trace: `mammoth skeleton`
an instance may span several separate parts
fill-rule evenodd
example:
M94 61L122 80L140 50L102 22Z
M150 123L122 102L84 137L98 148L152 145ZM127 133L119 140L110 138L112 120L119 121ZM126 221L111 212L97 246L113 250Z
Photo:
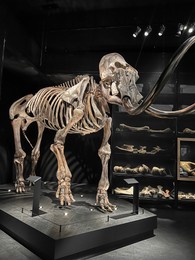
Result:
M87 75L80 76L59 86L49 87L41 89L34 95L28 95L23 97L12 104L9 112L14 134L15 147L14 162L16 169L16 177L15 186L16 192L21 193L25 191L25 187L23 173L25 153L21 145L20 130L24 132L32 122L36 122L38 127L38 134L37 141L31 153L32 167L31 175L35 175L35 170L38 159L40 155L40 144L45 127L56 131L54 141L50 148L55 155L57 160L57 172L58 186L56 196L59 200L61 205L65 203L70 205L74 200L71 190L71 174L64 153L64 147L67 134L80 134L82 135L94 133L103 129L103 140L98 152L102 165L102 172L97 188L96 203L105 211L113 211L115 206L110 203L107 192L109 187L108 168L108 163L111 152L110 146L108 142L111 134L111 119L108 115L109 109L108 104L115 104L124 107L128 114L135 115L145 112L153 116L160 117L170 117L191 113L195 110L195 103L183 109L175 111L163 111L155 109L151 106L152 103L165 85L171 74L175 69L186 52L195 43L195 37L191 37L183 43L173 56L169 63L152 89L144 99L137 89L136 82L139 77L137 71L127 63L121 55L117 53L108 54L102 57L99 64L100 82L97 84L93 78Z

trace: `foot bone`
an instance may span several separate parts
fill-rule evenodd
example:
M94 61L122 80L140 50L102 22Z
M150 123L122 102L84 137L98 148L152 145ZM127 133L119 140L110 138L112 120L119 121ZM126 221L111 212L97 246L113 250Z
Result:
M56 198L59 198L60 202L60 205L68 204L66 205L70 206L75 200L72 194L70 187L70 185L66 185L65 181L64 183L63 181L62 183L58 185L58 189L56 193Z
M24 180L17 180L15 183L15 187L16 193L21 193L25 192L25 187Z
M108 197L107 192L106 190L98 189L98 191L96 197L96 204L99 205L100 205L100 207L104 213L105 212L108 211L108 212L112 212L116 209L116 205L111 204L109 201Z

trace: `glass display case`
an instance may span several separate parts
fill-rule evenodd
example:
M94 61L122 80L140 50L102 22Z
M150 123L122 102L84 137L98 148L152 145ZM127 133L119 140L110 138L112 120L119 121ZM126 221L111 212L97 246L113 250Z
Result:
M193 181L195 181L195 138L178 138L177 141L177 176L178 180Z
M195 112L183 116L161 119L150 116L145 112L139 115L131 116L123 110L125 109L112 106L112 128L111 145L112 151L110 167L111 189L117 195L125 194L129 198L132 193L132 189L125 186L124 181L125 178L136 178L139 183L139 197L140 201L163 201L174 202L172 205L178 206L178 201L184 201L189 200L195 202L195 120ZM194 76L190 74L186 75L180 73L176 73L159 94L152 105L155 108L166 111L172 111L182 109L194 103L195 97L195 87ZM139 90L144 97L150 91L159 75L141 74L142 81L138 85Z
M176 137L176 119L161 119L152 117L144 113L138 116L131 116L115 107L113 109L113 119L112 140L111 144L112 149L111 166L111 180L113 192L118 196L125 195L129 198L132 194L133 190L125 187L124 178L135 178L139 183L139 199L142 200L162 201L167 200L173 201L175 195L174 193L176 165L176 145L175 141Z

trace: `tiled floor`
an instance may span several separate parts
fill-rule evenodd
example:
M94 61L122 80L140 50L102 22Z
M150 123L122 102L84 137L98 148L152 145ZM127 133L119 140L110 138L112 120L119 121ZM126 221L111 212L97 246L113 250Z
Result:
M0 259L3 260L9 260L13 259L18 260L25 260L29 259L33 260L37 260L42 259L35 255L31 252L9 236L7 234L0 230Z

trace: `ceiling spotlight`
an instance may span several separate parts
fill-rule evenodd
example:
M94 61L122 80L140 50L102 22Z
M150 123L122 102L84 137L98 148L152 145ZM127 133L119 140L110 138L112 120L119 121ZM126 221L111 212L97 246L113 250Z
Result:
M179 37L180 37L184 29L184 25L180 23L179 22L177 31L176 36Z
M141 31L141 29L138 25L136 29L137 30L133 33L133 37L136 38Z
M144 31L144 36L146 36L146 37L151 33L152 29L151 25L150 27L149 25L146 29L145 33Z
M192 33L195 29L195 23L191 24L191 25L188 30L188 33Z
M162 36L165 30L165 26L163 25L161 25L160 30L158 33L159 36Z

